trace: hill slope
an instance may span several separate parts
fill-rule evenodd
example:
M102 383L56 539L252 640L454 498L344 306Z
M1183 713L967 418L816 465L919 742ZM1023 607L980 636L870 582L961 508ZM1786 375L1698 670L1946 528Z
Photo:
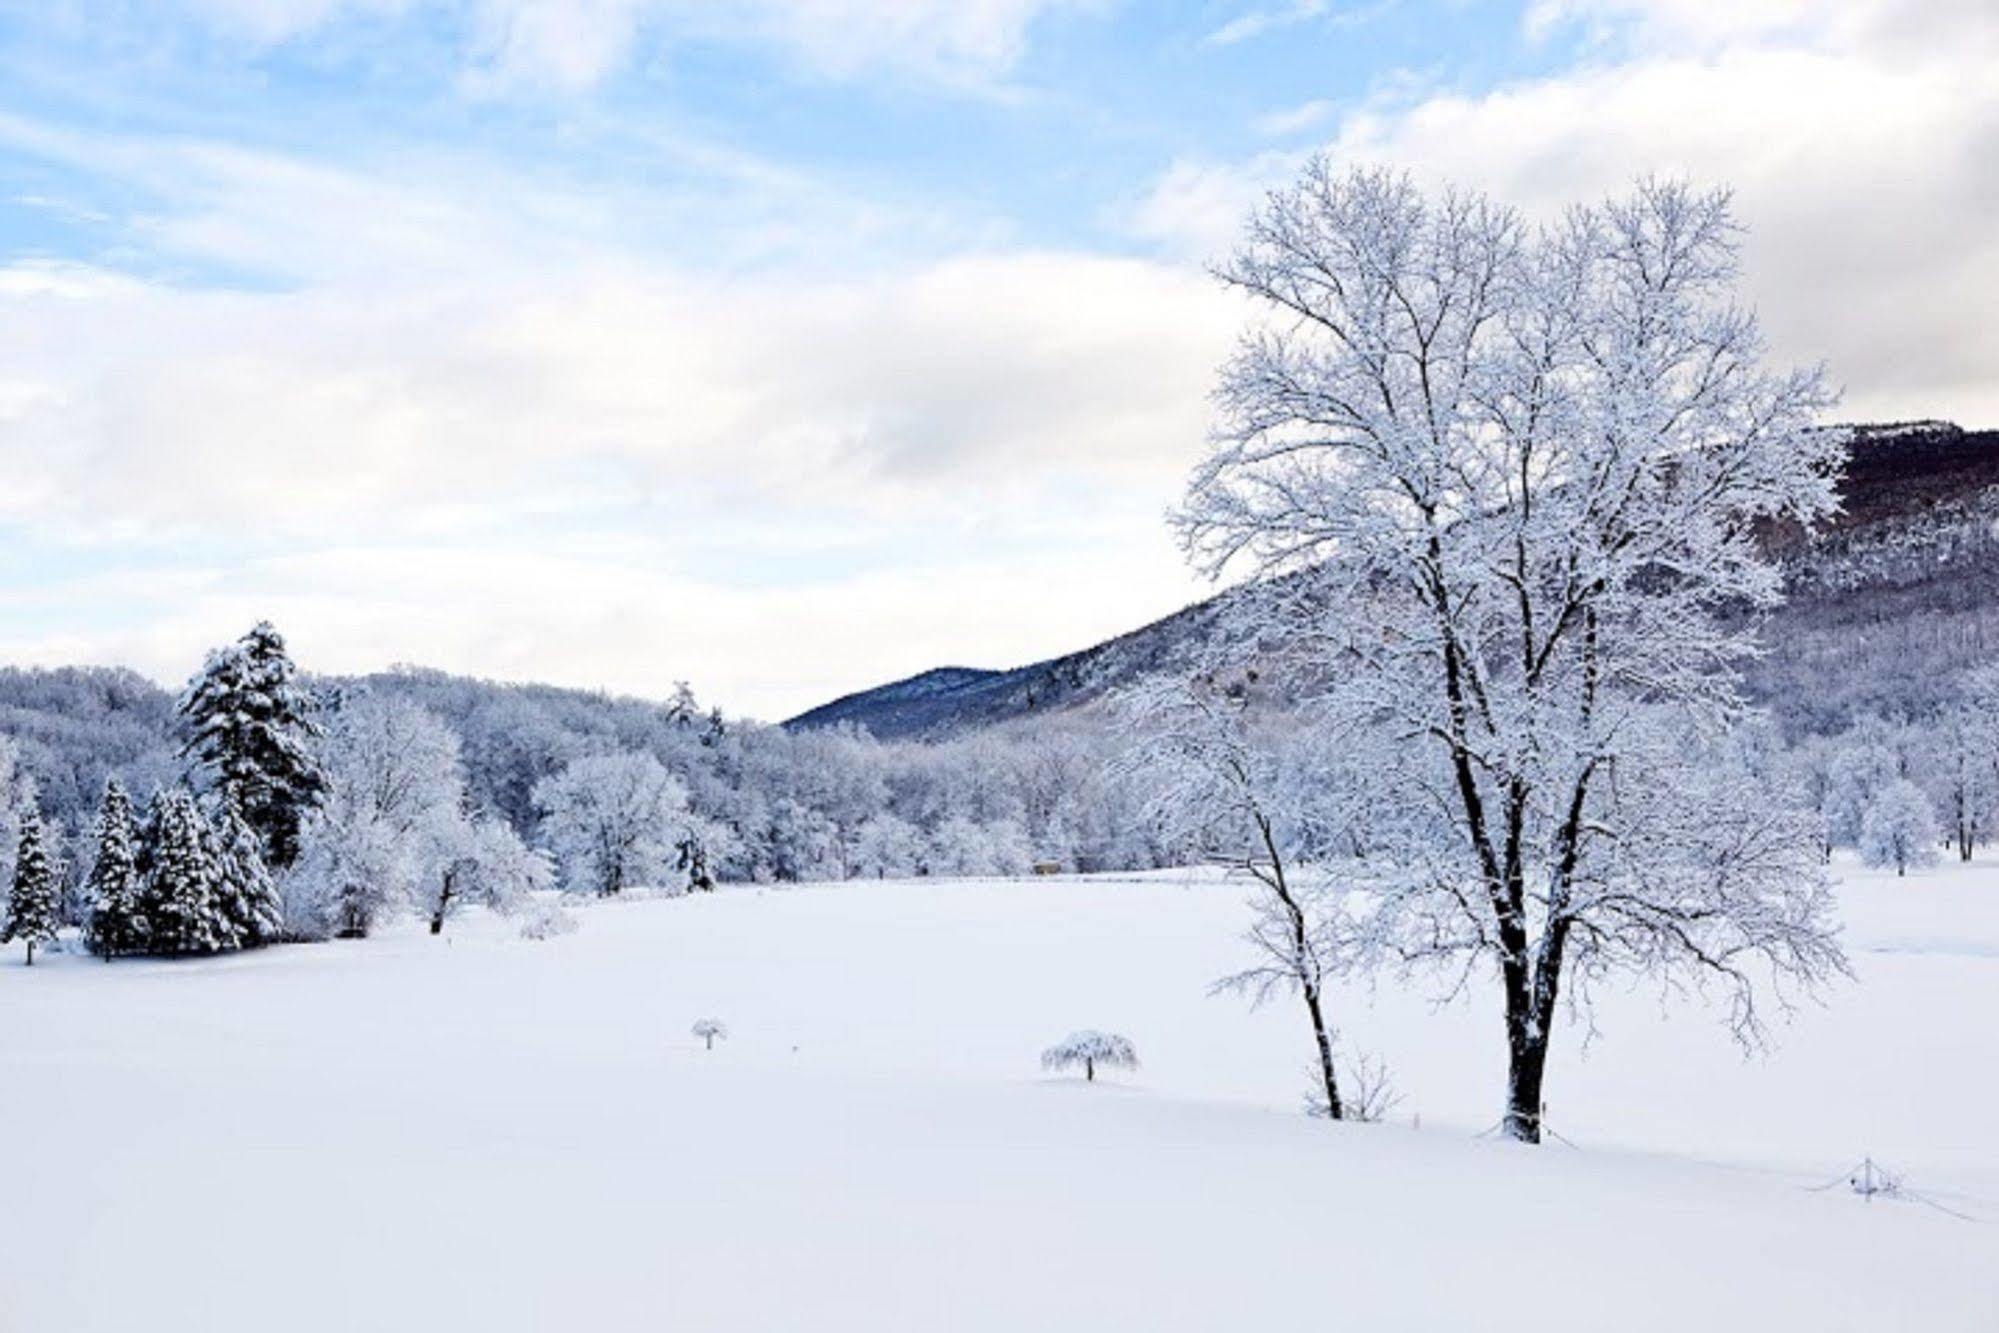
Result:
M1797 729L1828 730L1863 708L1907 715L1936 697L1943 677L1999 648L1999 431L1968 431L1944 421L1858 427L1837 521L1809 536L1794 531L1772 534L1771 543L1785 569L1792 600L1768 619L1764 638L1770 654L1749 671L1749 688ZM1180 657L1212 627L1227 593L1093 647L1011 670L943 669L842 697L787 721L795 729L857 723L884 738L932 738L1029 715L1073 709Z

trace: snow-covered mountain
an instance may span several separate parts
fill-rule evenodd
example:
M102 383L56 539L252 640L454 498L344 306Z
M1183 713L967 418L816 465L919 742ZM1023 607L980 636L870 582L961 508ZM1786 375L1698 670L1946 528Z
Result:
M1834 729L1859 709L1909 716L1937 697L1952 674L1999 651L1999 430L1968 431L1945 421L1858 426L1842 495L1845 510L1834 523L1814 533L1772 532L1769 539L1785 568L1791 597L1765 624L1767 655L1748 672L1749 689L1796 729ZM882 738L942 736L990 724L1085 706L1121 684L1174 662L1211 629L1228 594L1224 593L1106 642L1060 657L1008 670L947 667L836 699L787 721L793 729L857 723Z

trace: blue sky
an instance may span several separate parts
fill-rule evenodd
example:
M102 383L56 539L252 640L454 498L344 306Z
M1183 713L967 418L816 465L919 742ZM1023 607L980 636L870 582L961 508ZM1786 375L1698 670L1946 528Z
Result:
M311 666L348 671L399 661L662 695L682 676L728 707L774 718L839 692L946 661L1002 665L1081 646L1198 596L1159 519L1201 446L1207 383L1241 316L1202 274L1248 203L1316 150L1479 186L1539 212L1661 170L1734 183L1750 231L1746 280L1782 358L1828 361L1854 415L1999 419L1990 300L1999 290L1999 243L1981 221L1999 199L1995 18L1979 0L1578 0L1321 3L1305 0L165 0L0 0L0 466L0 659L121 662L171 680L257 615L276 616Z
M790 176L909 215L910 223L869 239L881 259L986 242L1144 253L1155 246L1129 226L1129 211L1169 162L1190 157L1230 161L1309 140L1339 112L1408 82L1475 90L1561 66L1581 44L1570 26L1530 36L1517 6L1473 0L1383 0L1352 6L1241 3L1016 5L1022 16L998 53L931 51L890 37L864 55L819 58L797 43L754 31L686 32L643 5L595 5L601 11L632 9L631 30L579 72L501 52L481 5L283 3L116 5L38 1L1 6L7 114L42 125L105 134L188 137L370 170L437 155L586 188L604 186L642 201L620 238L700 264L769 260L680 214L686 193L741 190L745 173ZM283 281L211 254L173 253L130 225L149 210L173 206L172 193L41 153L16 136L3 179L12 199L0 236L10 254L111 262L193 282Z

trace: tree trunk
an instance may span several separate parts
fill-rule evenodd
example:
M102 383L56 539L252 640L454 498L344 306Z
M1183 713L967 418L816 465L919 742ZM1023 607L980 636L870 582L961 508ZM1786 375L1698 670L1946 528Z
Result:
M32 966L34 962L35 941L31 938L26 941L26 958L25 965Z
M443 927L453 894L454 871L446 869L437 905L429 923L429 933L433 936L440 935Z
M1524 1143L1540 1144L1542 1136L1542 1092L1548 1048L1547 1032L1536 1034L1527 1032L1514 1039L1509 1049L1508 1103L1502 1130L1508 1138Z
M1321 1000L1317 986L1304 987L1304 994L1311 1020L1319 1057L1323 1093L1326 1103L1328 1119L1337 1120L1344 1119L1344 1109L1338 1090L1331 1042L1323 1017Z
M1293 972L1306 1003L1319 1056L1322 1088L1329 1119L1343 1120L1343 1106L1338 1090L1331 1041L1324 1018L1319 982L1320 971L1311 954L1304 911L1290 892L1284 861L1277 846L1272 821L1261 812L1254 817L1271 864L1269 885L1286 911L1291 938Z
M1094 1064L1093 1059L1086 1058L1086 1081L1094 1082Z

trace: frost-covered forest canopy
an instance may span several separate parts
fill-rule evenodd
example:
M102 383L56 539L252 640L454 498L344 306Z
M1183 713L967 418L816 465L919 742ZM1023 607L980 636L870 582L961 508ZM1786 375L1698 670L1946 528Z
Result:
M876 741L855 727L800 732L717 716L709 709L542 686L501 684L411 668L358 678L308 679L326 721L359 700L394 700L422 710L455 741L468 806L495 815L532 846L543 838L534 787L580 758L648 754L685 788L690 809L731 833L711 864L716 879L766 881L934 874L1026 873L1037 860L1085 871L1149 868L1176 858L1171 831L1145 813L1151 797L1139 778L1116 763L1129 746L1099 713L1087 711L1022 721L946 741ZM105 780L115 775L137 800L181 778L173 694L125 668L0 669L0 769L9 794L0 867L12 867L20 811L31 798L45 819L75 909ZM1985 672L1923 683L1925 707L1901 716L1867 713L1827 734L1804 733L1790 746L1773 730L1767 743L1785 750L1823 809L1832 845L1857 847L1867 807L1890 779L1905 776L1925 794L1934 821L1953 838L1951 855L1976 855L1999 826L1999 688Z
M664 703L547 687L498 684L410 668L361 678L299 678L314 734L309 743L331 784L320 827L387 788L397 793L376 846L392 873L379 909L414 907L439 892L444 862L428 875L401 865L391 843L417 844L433 815L461 815L549 854L563 886L596 893L634 886L685 887L702 872L718 882L1028 873L1040 861L1079 871L1158 865L1170 857L1136 815L1137 795L1106 766L1116 743L1086 718L1068 719L940 743L881 743L850 727L798 732L724 716L684 690ZM0 780L7 788L4 866L11 868L21 812L39 808L68 887L69 920L79 920L102 792L112 777L142 805L153 790L203 776L181 753L185 734L173 695L126 669L65 668L0 670ZM623 827L614 867L583 830L593 822ZM307 830L304 863L326 847Z

